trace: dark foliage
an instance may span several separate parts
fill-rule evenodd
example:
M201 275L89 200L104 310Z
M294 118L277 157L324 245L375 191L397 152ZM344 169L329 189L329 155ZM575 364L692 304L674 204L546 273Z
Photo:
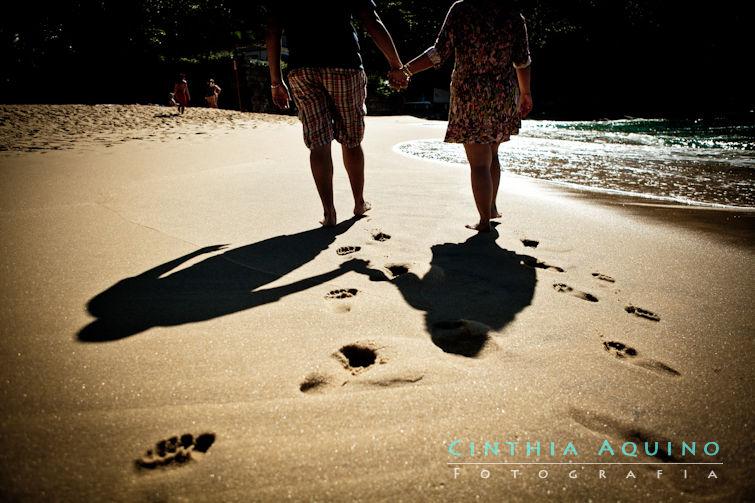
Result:
M746 25L748 16L728 0L701 7L677 0L658 2L650 0L521 0L512 2L527 18L533 61L533 90L536 102L536 116L579 118L722 114L742 113L754 107L744 74L749 55ZM184 71L199 85L215 67L231 80L231 54L235 48L264 42L265 9L262 0L62 0L41 8L37 3L19 2L0 24L0 61L3 71L0 87L6 102L164 102L175 72ZM408 60L432 44L452 1L401 0L377 1L378 10L393 36L401 55ZM418 75L404 96L408 101L428 96L434 87L447 88L451 65L441 70ZM387 66L375 47L364 37L362 43L366 68L376 89Z

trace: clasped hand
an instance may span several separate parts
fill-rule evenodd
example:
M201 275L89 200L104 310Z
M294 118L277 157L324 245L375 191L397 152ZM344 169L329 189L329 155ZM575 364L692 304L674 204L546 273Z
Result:
M400 69L393 69L388 72L388 79L390 86L394 88L399 90L407 88L409 84L409 77Z

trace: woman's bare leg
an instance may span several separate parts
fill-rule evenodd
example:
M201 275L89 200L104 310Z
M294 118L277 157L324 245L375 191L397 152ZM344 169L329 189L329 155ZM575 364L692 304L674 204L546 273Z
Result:
M471 182L474 199L481 219L477 225L467 225L468 228L482 232L487 232L491 231L490 218L492 208L493 188L493 182L491 174L492 155L491 146L487 144L464 144L465 151L470 165L471 175Z
M493 190L492 195L492 201L490 219L502 217L500 212L498 211L496 202L501 176L501 168L498 156L498 149L501 143L498 143L490 146L492 158L490 169Z

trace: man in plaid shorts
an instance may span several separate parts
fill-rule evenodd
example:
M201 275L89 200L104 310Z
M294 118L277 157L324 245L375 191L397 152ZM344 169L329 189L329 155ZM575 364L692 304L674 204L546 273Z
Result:
M288 109L292 93L303 127L304 141L310 152L310 166L324 210L323 226L334 227L337 221L333 198L331 143L334 139L341 144L344 164L348 175L355 203L354 214L360 216L372 207L363 198L364 174L364 155L361 145L364 129L366 78L362 63L357 35L352 23L353 16L359 18L370 36L386 58L392 70L401 68L402 64L390 35L377 14L373 0L289 0L270 7L266 40L273 102L281 108ZM288 68L291 93L283 80L280 63L281 37L285 30L289 52Z

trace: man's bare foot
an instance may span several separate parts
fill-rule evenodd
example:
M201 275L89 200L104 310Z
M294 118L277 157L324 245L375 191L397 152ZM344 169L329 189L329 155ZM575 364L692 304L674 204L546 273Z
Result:
M478 231L479 232L490 232L491 230L491 226L489 221L485 222L482 221L477 224L473 225L466 225L465 227L469 229Z
M356 205L354 209L354 214L355 216L359 216L363 215L372 208L371 204L368 202L364 201L361 205Z
M320 222L323 227L334 227L338 224L337 223L336 213L333 211L334 212L329 212L324 214L324 218Z

